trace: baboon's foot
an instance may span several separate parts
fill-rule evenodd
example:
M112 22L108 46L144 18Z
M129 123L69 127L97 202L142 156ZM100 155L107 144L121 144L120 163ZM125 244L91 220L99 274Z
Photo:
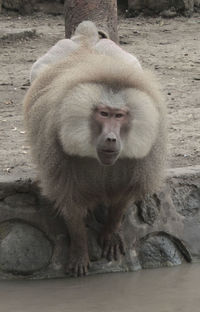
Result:
M72 277L81 277L87 275L90 264L88 253L89 252L81 252L81 254L79 250L79 252L70 252L70 256L67 267L67 273Z
M103 232L100 236L100 244L102 248L102 257L106 258L110 261L114 260L118 260L120 259L120 255L125 255L125 245L123 236L121 232L119 231L120 232L108 233Z

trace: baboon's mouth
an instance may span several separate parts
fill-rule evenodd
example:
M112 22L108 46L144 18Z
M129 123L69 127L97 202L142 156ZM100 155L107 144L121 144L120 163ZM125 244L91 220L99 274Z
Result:
M106 165L113 165L116 161L117 160L119 155L119 151L107 149L102 149L104 150L98 150L97 155L98 153L98 158L101 164Z
M110 150L106 149L107 150L101 150L100 152L108 154L118 154L118 151L114 150Z

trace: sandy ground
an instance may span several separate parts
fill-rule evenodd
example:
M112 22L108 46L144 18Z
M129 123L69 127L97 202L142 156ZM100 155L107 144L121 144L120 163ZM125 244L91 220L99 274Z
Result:
M119 28L120 42L124 49L136 55L144 67L152 69L156 72L164 93L168 107L168 126L169 132L168 155L168 167L179 167L196 165L200 163L200 39L200 15L194 15L191 19L181 17L173 19L151 18L144 18L140 17L132 19L119 18ZM29 152L29 148L25 138L26 137L23 126L22 101L29 84L29 72L34 61L48 50L55 42L64 37L64 21L63 16L57 16L39 14L29 17L1 15L0 24L0 121L0 175L21 174L32 167ZM31 30L30 34L25 34L20 38L5 36L9 31L23 33L24 30Z

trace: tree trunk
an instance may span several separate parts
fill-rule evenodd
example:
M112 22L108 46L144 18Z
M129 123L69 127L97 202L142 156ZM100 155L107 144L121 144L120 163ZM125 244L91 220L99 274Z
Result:
M113 41L118 42L117 21L117 0L65 0L65 34L66 38L71 37L77 25L81 22L85 20L89 20L94 22L101 32L102 31L108 34Z

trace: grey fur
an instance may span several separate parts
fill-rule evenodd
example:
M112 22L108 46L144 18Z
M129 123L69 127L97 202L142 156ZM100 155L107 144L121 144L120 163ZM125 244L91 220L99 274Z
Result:
M110 259L119 257L119 253L124 254L123 240L119 232L122 217L128 204L132 201L143 198L147 194L155 192L161 184L165 158L166 142L166 112L160 92L151 74L143 70L139 66L131 67L118 52L112 56L96 51L90 40L84 40L85 30L81 37L80 47L66 58L53 64L39 74L34 81L27 94L24 101L26 125L34 159L38 167L40 176L43 193L52 201L63 216L67 224L71 240L70 255L68 271L75 275L84 275L87 271L89 263L86 232L84 222L88 209L93 209L100 203L110 207L108 219L101 236L103 255ZM114 107L128 106L132 115L130 130L123 142L124 149L119 158L113 166L101 166L97 160L90 122L90 117L95 106L103 101Z

